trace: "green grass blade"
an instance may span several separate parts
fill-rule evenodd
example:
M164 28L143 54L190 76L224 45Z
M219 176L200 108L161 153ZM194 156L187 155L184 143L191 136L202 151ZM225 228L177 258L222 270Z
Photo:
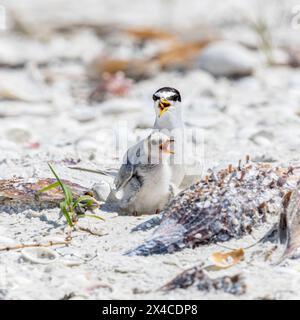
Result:
M85 202L81 204L85 207L89 207L93 205L94 204L98 204L98 202L92 197L88 195L83 195L85 196L82 196L76 199L76 200L73 205L74 208L78 206L81 202Z
M68 186L64 185L65 189L64 193L66 198L66 203L71 206L72 206L73 198L72 199L72 194L71 190Z
M60 203L60 208L67 221L68 225L72 227L73 225L73 223L69 213L67 209L67 206L65 201L64 201Z
M48 165L53 174L57 180L57 181L62 189L64 193L66 202L66 204L70 205L72 202L72 194L70 190L61 180L58 176L54 169L50 163L48 163Z
M37 190L37 193L42 193L52 189L55 188L59 187L60 185L58 181L55 182L39 190Z
M105 221L105 219L100 216L96 215L84 214L84 217L94 218L100 220Z
M78 197L74 203L74 207L76 207L80 202L85 201L89 202L90 201L92 197L87 195L86 196L82 196Z

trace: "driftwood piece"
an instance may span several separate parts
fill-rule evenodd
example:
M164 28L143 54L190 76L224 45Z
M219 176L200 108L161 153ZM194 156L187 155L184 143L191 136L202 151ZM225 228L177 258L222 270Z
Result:
M64 199L64 195L59 187L47 191L43 193L38 194L37 191L56 181L55 179L41 179L34 182L29 182L19 178L0 180L0 211L11 212L19 212L27 209L40 210L58 207L60 202ZM78 197L89 190L75 183L64 180L63 182L71 188L74 197Z

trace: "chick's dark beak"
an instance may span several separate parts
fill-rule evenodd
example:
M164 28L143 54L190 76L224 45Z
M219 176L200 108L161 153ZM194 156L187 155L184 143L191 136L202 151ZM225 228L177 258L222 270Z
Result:
M164 153L169 154L174 154L175 152L171 150L171 148L170 141L168 141L160 145L160 148Z

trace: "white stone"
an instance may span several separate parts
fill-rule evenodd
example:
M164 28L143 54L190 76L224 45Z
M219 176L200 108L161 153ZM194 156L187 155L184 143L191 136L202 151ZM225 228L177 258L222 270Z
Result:
M93 185L92 190L94 192L97 199L97 200L106 202L105 201L110 193L111 189L110 185L105 181L103 180Z
M196 63L197 66L201 68L215 76L238 76L247 75L251 74L258 64L258 60L252 52L241 45L233 42L227 41L219 41L211 44L204 48L200 54Z

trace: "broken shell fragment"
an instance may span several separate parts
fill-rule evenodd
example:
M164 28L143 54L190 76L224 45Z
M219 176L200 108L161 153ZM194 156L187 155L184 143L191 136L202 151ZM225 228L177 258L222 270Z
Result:
M244 250L241 248L240 248L227 253L217 252L213 253L211 257L211 259L216 266L222 268L228 268L236 264L242 260L244 259Z
M47 264L52 263L56 261L58 257L58 254L53 250L49 248L37 247L33 247L35 248L25 248L22 250L22 254L24 258L31 262L39 264Z
M184 271L179 274L169 282L159 289L165 291L169 291L177 289L186 289L192 286L196 286L198 290L203 291L222 291L230 294L237 295L241 295L246 292L247 286L244 278L242 275L238 274L231 276L224 276L213 279L211 279L206 271L200 265L191 268Z

